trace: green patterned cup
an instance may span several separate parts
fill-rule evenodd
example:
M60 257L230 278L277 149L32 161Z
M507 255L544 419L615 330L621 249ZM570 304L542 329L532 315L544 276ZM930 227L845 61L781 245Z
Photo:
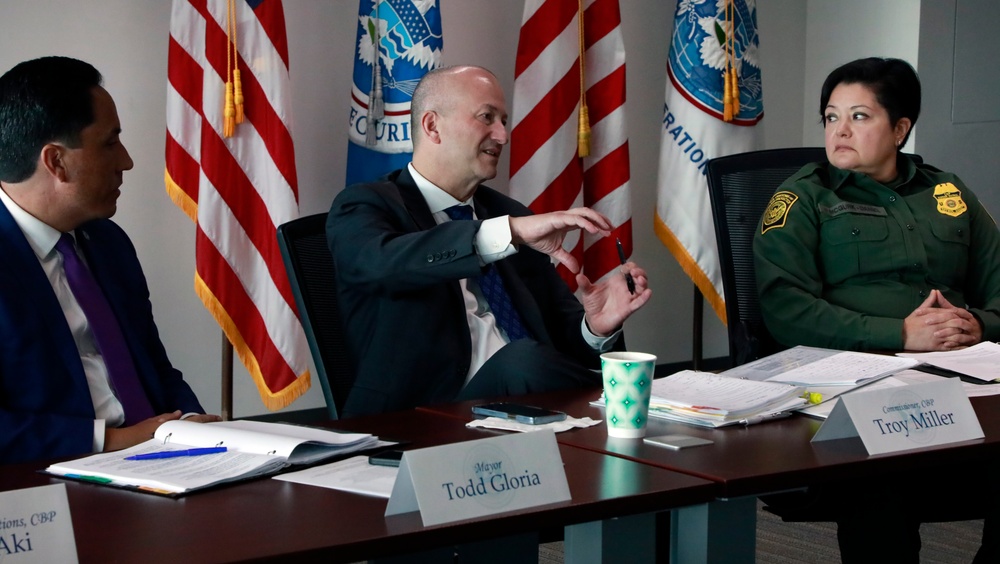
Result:
M655 355L636 352L609 352L601 355L605 403L605 416L609 436L624 438L640 438L645 435L656 357Z

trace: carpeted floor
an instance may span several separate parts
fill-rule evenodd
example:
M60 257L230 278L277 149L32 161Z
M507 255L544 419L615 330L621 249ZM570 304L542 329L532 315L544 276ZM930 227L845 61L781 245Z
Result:
M761 564L822 564L840 562L840 557L836 537L836 525L832 523L786 523L773 514L758 510L756 563ZM967 564L972 561L979 546L982 530L982 521L923 524L921 528L922 547L921 564ZM539 545L539 564L558 564L563 562L562 542Z

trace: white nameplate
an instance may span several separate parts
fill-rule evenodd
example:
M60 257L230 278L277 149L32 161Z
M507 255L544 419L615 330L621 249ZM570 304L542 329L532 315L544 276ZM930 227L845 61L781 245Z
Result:
M404 452L385 515L395 515L419 510L424 526L478 517L569 500L570 494L561 457L553 430L514 434Z
M73 530L65 484L55 484L0 493L0 562L7 564L49 563L54 562L74 563L78 561Z
M873 455L984 438L982 428L958 378L892 388L853 392L839 396L839 401L812 440L819 441L860 436L869 454Z

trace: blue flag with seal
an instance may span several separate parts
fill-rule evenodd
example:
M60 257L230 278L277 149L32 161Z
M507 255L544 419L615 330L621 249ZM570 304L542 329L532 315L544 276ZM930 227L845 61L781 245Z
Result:
M658 193L654 229L661 242L668 248L722 321L726 322L723 287L705 170L708 159L759 149L761 130L755 126L763 117L762 80L758 54L759 42L755 0L685 0L677 3L674 26L667 65L666 93L661 124L661 151L658 176Z
M425 73L440 66L443 43L439 0L359 0L357 44L351 98L346 185L370 181L396 169L403 168L411 160L412 148L410 124L410 105L413 92Z

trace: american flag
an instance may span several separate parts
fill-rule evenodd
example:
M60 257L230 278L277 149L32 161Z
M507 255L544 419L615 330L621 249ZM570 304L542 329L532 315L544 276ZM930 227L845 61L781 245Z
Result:
M229 54L239 65L245 105L245 121L236 126L234 137L223 137L225 86L232 63L227 64L227 2L216 0L173 0L168 61L166 160L165 181L169 197L197 223L195 290L224 331L255 382L265 406L273 410L285 407L309 388L308 349L275 236L276 227L298 216L298 194L293 145L290 132L288 54L283 8L280 0L232 0L238 52Z
M510 190L512 197L528 204L535 213L564 210L581 205L591 207L607 216L615 227L610 238L574 234L567 237L564 247L580 260L586 274L592 281L601 278L620 266L614 239L619 237L628 257L632 254L632 243L629 156L624 110L626 96L625 57L618 0L584 0L584 73L591 128L590 157L578 158L577 130L580 105L579 9L578 0L526 0L516 57L511 139ZM560 264L559 271L572 289L576 288L575 278Z

